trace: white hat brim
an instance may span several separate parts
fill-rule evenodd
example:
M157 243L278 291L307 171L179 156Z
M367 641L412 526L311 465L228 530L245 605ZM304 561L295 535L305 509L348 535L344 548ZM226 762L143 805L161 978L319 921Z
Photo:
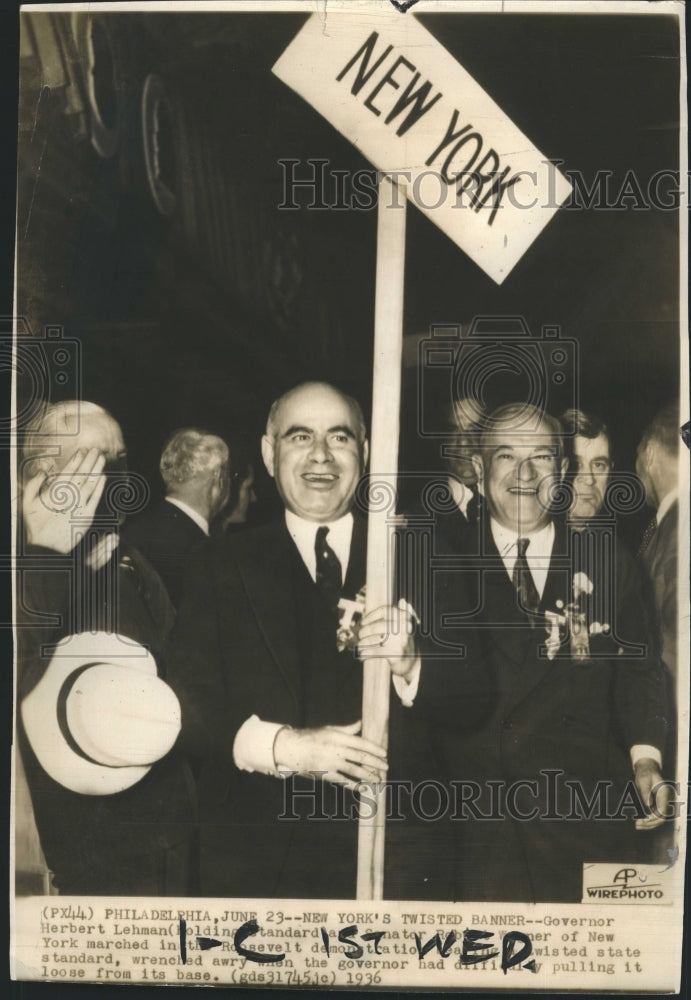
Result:
M25 731L37 760L51 778L69 790L86 795L110 795L126 790L142 779L151 769L152 763L114 766L84 757L70 746L60 725L58 714L58 701L64 685L72 674L87 666L106 665L125 667L130 677L133 671L141 673L143 679L155 679L166 691L167 701L171 707L170 737L160 753L161 757L172 746L180 725L179 705L171 690L158 678L155 660L145 647L124 636L114 633L95 632L71 635L57 644L52 658L40 681L22 702L21 711ZM106 759L120 759L121 748L114 747L113 754L102 753ZM75 740L81 749L86 750L81 741Z

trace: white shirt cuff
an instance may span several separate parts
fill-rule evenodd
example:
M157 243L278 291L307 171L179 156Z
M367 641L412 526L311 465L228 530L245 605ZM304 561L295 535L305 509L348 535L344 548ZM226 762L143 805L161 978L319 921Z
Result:
M392 674L392 680L394 688L400 699L404 707L412 707L413 703L418 691L421 668L421 659L418 657L415 663L409 680L397 675Z
M659 750L655 747L651 745L633 745L630 750L631 761L634 768L637 761L645 758L649 758L655 761L661 769L662 767L662 756Z
M273 776L280 777L274 758L274 745L277 733L283 728L284 724L263 721L256 715L252 715L242 724L235 737L233 745L233 759L238 769L250 772L258 772Z

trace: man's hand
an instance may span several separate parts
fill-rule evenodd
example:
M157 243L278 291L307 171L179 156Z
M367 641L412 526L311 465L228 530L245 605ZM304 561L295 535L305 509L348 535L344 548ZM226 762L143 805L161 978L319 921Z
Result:
M90 526L105 485L105 477L102 473L105 463L105 457L97 448L79 449L70 458L60 473L55 474L39 473L27 482L24 488L22 502L23 518L29 544L42 547L66 554L72 551Z
M94 572L97 572L107 565L119 544L119 536L115 533L110 533L103 536L92 546L87 555L85 561L88 568Z
M362 660L371 657L382 657L387 659L392 672L408 681L412 675L418 661L414 635L416 620L414 612L404 600L400 600L397 606L387 606L378 608L364 615L358 632L358 654Z
M343 727L328 726L311 729L294 729L286 726L278 732L274 745L275 767L304 774L315 771L324 772L323 779L355 790L358 782L384 781L386 777L387 763L384 749L370 741L356 735L362 727L360 721Z
M640 830L650 830L662 825L669 816L669 810L671 790L668 784L663 782L662 774L656 761L650 758L642 758L635 762L634 771L636 785L643 805L652 810L648 817L635 820L635 829Z

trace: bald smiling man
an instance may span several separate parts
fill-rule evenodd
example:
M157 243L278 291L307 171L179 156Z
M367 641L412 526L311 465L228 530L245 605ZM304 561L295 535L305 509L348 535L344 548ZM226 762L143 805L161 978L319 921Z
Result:
M170 647L171 683L182 701L183 745L200 761L201 883L203 895L246 897L354 898L356 877L357 831L354 791L358 782L385 780L389 771L385 750L360 736L363 671L356 640L346 641L338 605L354 605L365 582L366 519L353 507L356 488L369 454L360 405L328 384L312 382L295 387L272 405L262 443L263 459L286 509L280 520L207 546L190 578ZM400 640L387 640L385 652L393 671L406 675L414 660L407 611L401 617ZM402 760L397 747L407 683L403 675L392 680L391 759ZM422 892L438 893L425 866L406 853L406 872ZM382 643L384 628L375 613L364 619L360 636ZM406 741L413 752L425 740L414 736L411 712ZM397 891L414 897L415 885L407 884Z

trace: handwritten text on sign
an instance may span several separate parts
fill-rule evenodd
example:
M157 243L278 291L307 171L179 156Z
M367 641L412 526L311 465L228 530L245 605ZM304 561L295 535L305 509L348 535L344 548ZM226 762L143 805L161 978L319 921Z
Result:
M368 13L364 16L333 14L325 21L315 13L273 66L273 72L307 101L357 147L379 169L405 178L408 197L497 283L502 282L571 191L571 184L527 139L480 86L421 24L410 15Z

